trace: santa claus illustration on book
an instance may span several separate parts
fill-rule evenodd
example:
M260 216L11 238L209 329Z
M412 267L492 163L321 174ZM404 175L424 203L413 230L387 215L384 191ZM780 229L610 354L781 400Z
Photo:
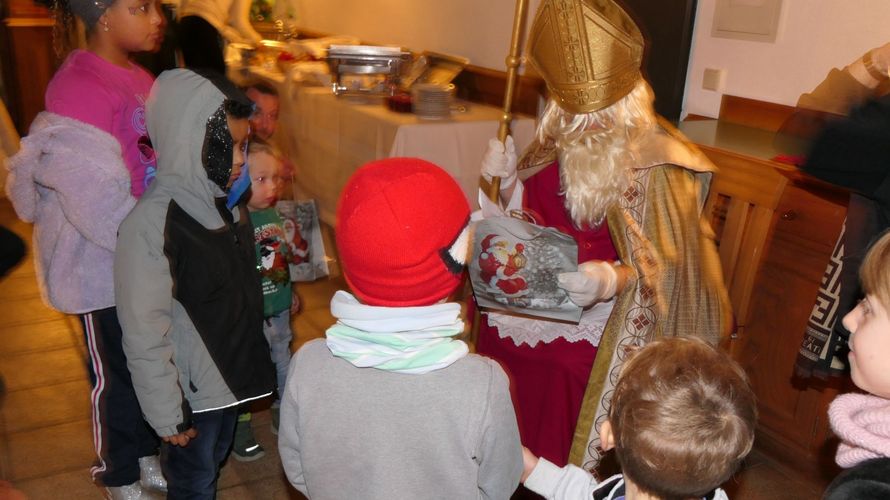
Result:
M489 234L483 240L481 244L482 251L478 258L481 278L493 292L501 293L507 297L518 297L528 293L528 283L520 272L527 262L527 258L523 253L526 247L521 243L513 243L502 236L494 234Z

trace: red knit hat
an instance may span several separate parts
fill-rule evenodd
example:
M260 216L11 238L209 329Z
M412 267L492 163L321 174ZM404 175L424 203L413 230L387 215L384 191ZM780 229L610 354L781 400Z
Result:
M467 228L470 210L468 203L461 189L448 173L430 162L414 158L391 158L368 163L354 173L341 194L337 211L336 240L346 279L354 294L365 304L377 306L418 306L431 305L450 295L460 284L468 246Z

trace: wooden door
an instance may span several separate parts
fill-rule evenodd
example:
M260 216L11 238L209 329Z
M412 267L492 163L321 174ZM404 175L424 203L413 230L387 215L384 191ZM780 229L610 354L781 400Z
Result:
M657 112L670 120L678 121L681 113L696 10L696 0L617 0L637 23L646 40L646 50L643 63L643 73L655 92L655 107Z

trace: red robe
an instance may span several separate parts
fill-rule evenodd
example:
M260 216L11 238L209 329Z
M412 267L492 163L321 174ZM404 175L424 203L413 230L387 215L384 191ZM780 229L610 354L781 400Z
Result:
M511 386L513 390L522 443L538 456L542 456L560 466L566 466L583 397L597 349L586 341L571 343L561 338L547 344L539 343L533 348L526 344L517 347L512 339L499 337L497 328L488 326L487 316L483 313L478 338L477 351L499 361L511 377ZM560 186L558 163L554 162L524 182L525 193L524 208L532 212L539 225L554 227L574 238L578 245L578 263L593 260L613 261L618 259L606 223L595 229L580 230L574 227L565 208Z

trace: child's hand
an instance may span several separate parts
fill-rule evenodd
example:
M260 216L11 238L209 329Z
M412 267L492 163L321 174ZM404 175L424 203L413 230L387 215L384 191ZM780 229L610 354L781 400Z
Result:
M169 436L162 436L161 439L165 442L178 446L185 447L189 441L197 436L197 430L193 427L183 432L175 435Z
M537 465L539 459L527 448L524 446L522 447L523 459L523 466L524 464L523 472L521 476L521 482L524 483L528 477Z
M295 291L292 295L292 302L291 306L290 311L291 314L295 314L299 312L301 308L301 302L299 297L297 293Z

